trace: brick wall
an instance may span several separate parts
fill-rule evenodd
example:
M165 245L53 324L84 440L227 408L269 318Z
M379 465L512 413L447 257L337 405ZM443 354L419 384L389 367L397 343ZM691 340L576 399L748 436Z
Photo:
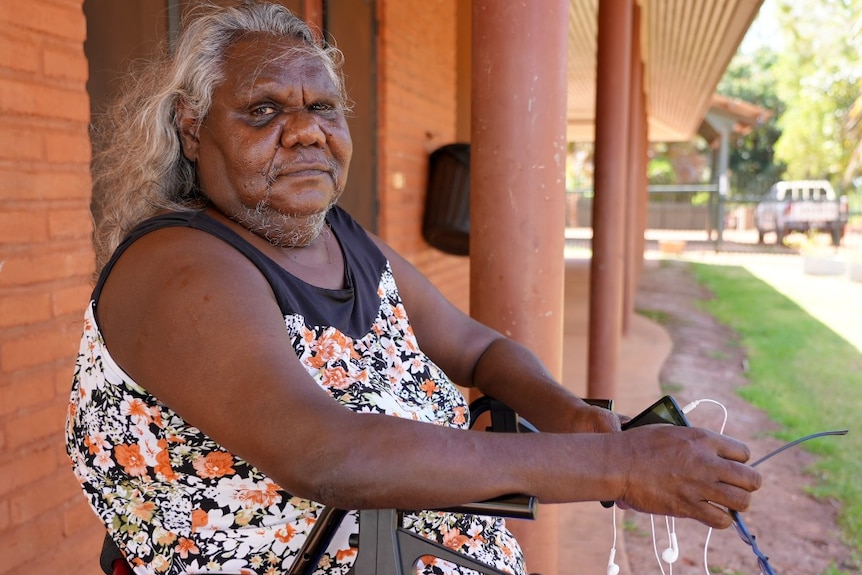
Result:
M439 146L456 141L457 104L456 29L457 0L400 0L379 2L379 111L380 123L379 176L380 210L379 233L386 241L418 267L445 295L465 312L469 306L469 260L464 257L448 256L432 248L422 239L421 230L429 154Z
M80 334L82 312L88 297L93 264L88 209L90 195L88 122L89 102L86 91L87 65L83 48L86 29L81 0L0 0L0 559L0 574L98 573L97 556L101 529L87 505L71 472L63 446L63 428L74 358Z
M87 505L72 474L63 448L63 425L83 309L88 299L93 262L88 211L90 195L88 121L87 64L83 48L86 30L81 0L0 0L0 575L16 573L87 575L99 574L97 559L103 529ZM380 165L381 235L423 271L458 307L468 310L469 266L467 258L446 256L422 241L421 229L428 156L436 147L456 140L456 0L401 0L380 2Z

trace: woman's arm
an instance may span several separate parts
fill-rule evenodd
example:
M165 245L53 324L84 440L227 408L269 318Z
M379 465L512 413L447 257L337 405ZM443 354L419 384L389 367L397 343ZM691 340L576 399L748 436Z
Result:
M382 415L355 413L332 400L312 379L293 352L280 310L265 279L245 257L206 233L180 228L158 230L138 240L119 260L105 286L98 308L99 323L114 360L140 385L230 451L261 469L290 493L342 508L431 508L448 506L514 493L529 493L546 502L593 500L622 500L639 509L694 518L719 527L727 526L730 518L707 501L742 510L748 507L750 491L759 485L759 474L741 463L749 456L743 444L700 430L668 428L605 434L491 434L451 429ZM497 375L495 367L481 364L494 359L494 355L478 360L497 338L489 334L476 346L458 334L473 361L445 360L461 376L483 382ZM493 392L496 384L481 383ZM647 461L641 454L646 450L652 453ZM473 334L488 334L474 326Z
M503 402L545 432L600 432L617 431L621 428L619 418L608 410L588 405L556 381L549 373L538 357L525 347L464 314L453 305L413 266L375 237L377 243L388 257L410 320L420 346L455 382L464 387L472 387Z

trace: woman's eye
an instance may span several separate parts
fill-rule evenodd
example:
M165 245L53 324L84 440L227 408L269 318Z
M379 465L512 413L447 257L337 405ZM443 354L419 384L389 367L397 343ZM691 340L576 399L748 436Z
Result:
M316 102L308 106L309 111L320 112L334 112L338 107L330 103L322 102Z
M268 116L276 113L276 107L269 105L262 105L255 108L251 110L253 116Z

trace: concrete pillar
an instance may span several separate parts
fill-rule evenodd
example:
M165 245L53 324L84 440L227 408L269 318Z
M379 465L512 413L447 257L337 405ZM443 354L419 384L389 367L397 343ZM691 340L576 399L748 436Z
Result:
M558 379L562 377L562 345L563 333L566 122L566 69L568 0L547 0L540 2L514 2L494 0L474 0L472 17L471 180L471 315L532 349ZM549 575L558 574L558 514L554 506L543 506L535 522L509 522L526 553L529 571Z
M601 0L598 11L598 27L594 187L592 256L590 278L590 304L587 389L591 398L613 398L616 391L619 349L621 336L625 246L624 238L626 191L628 180L628 150L631 80L631 49L633 22L633 0Z

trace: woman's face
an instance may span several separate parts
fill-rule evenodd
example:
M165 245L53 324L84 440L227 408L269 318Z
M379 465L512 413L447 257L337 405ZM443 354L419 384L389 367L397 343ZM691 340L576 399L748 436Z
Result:
M291 247L307 245L318 236L327 212L343 191L352 152L352 144L338 90L321 59L307 54L289 53L298 45L296 41L265 34L252 34L233 44L226 53L223 82L214 89L210 113L201 121L185 117L180 107L181 134L185 156L195 162L200 185L203 192L221 212L276 245Z

